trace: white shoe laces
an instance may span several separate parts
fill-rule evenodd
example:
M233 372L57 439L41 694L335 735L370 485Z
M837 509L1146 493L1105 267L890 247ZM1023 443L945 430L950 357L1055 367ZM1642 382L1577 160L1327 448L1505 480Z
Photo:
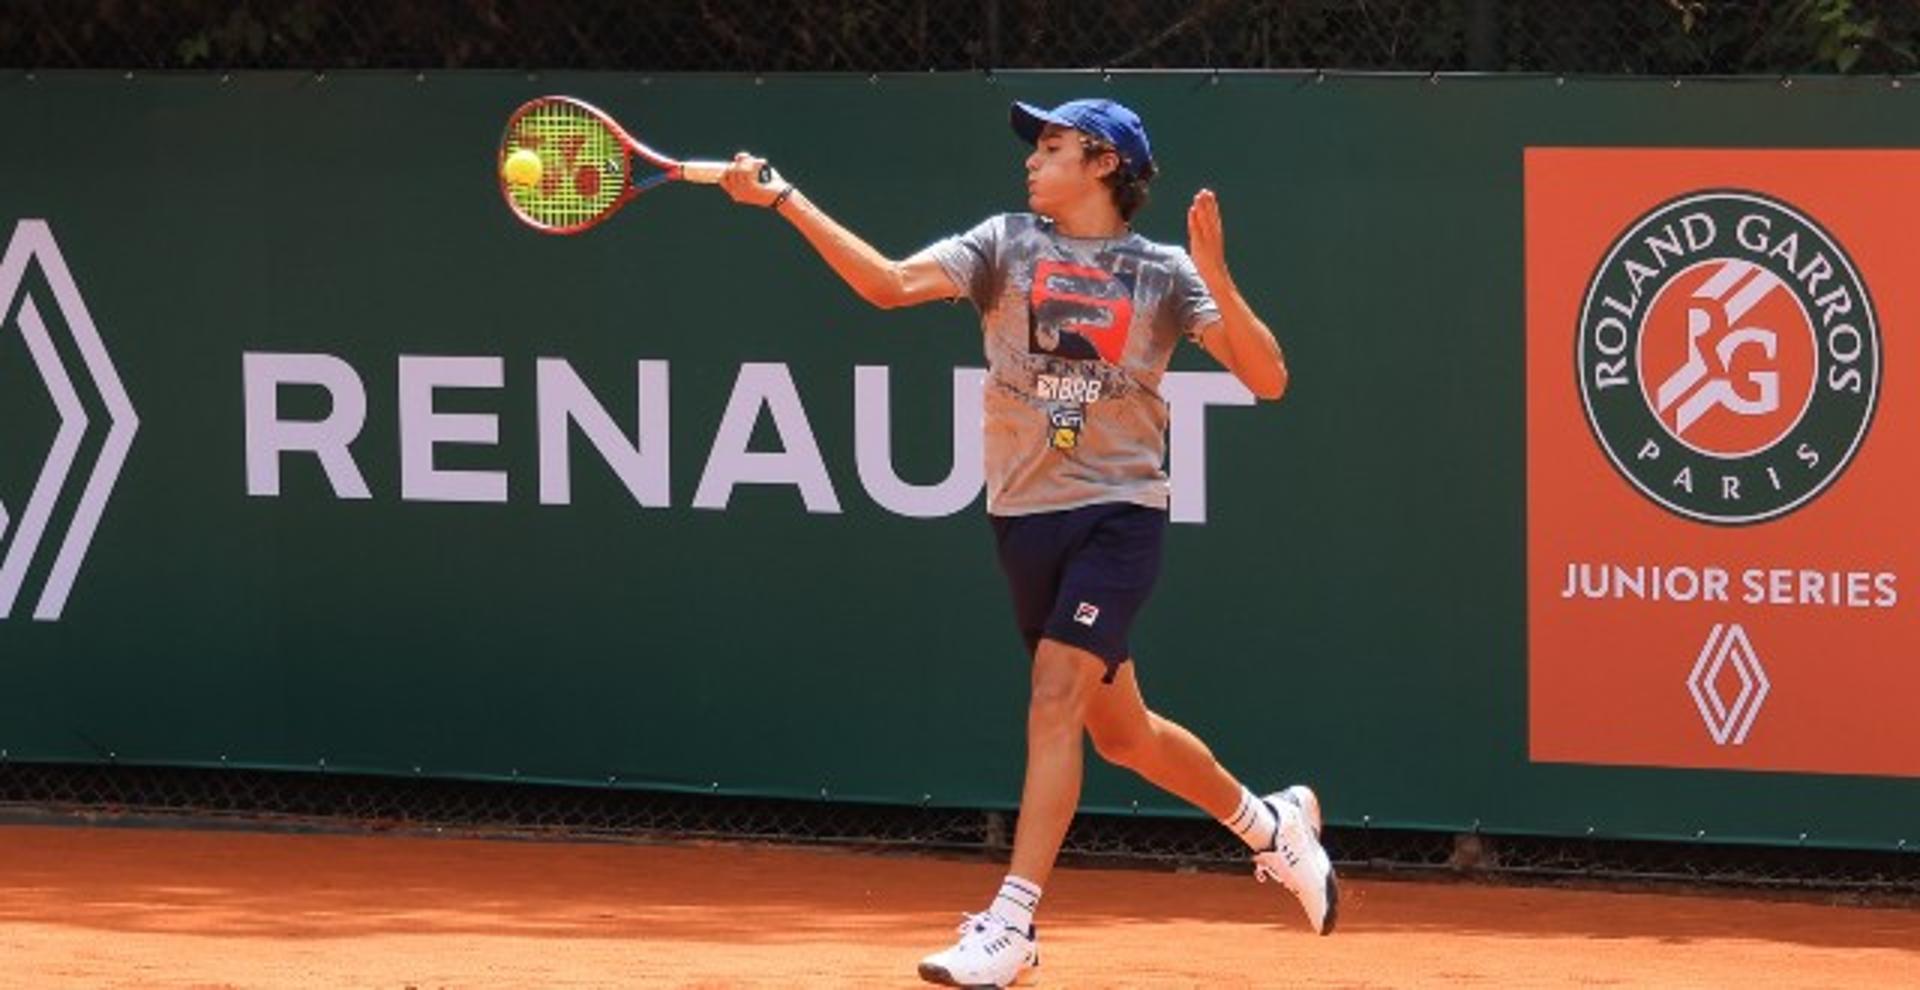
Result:
M961 935L961 943L988 941L1004 932L1025 937L1026 933L1010 925L1003 919L989 911L983 911L978 913L964 914L955 931Z
M1283 819L1276 827L1274 838L1274 848L1256 855L1254 863L1254 874L1258 882L1275 881L1297 895L1301 892L1295 881L1291 867L1297 865L1302 855L1286 837L1287 822ZM1288 868L1278 868L1268 865L1268 856L1286 862Z
M1031 948L1026 934L1010 926L998 916L988 911L964 915L956 930L960 937L956 945L949 952L986 959L997 957L1004 952L1014 952L1017 959Z
M1298 894L1299 889L1287 872L1273 869L1262 863L1256 862L1254 868L1254 874L1257 881L1263 883L1270 881L1279 883L1288 890Z

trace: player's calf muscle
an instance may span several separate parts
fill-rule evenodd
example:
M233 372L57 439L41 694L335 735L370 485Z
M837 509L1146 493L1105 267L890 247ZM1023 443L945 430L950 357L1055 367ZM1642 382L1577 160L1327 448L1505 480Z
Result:
M1129 726L1123 729L1110 726L1095 728L1095 723L1089 721L1089 729L1096 752L1110 764L1133 770L1147 761L1155 746L1150 727L1143 722L1138 726Z

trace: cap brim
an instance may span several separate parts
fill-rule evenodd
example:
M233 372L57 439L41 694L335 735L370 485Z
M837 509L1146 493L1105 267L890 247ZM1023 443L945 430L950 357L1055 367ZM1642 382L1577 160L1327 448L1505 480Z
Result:
M1072 129L1072 124L1046 110L1021 102L1013 102L1010 111L1010 122L1015 133L1028 145L1037 142L1044 128L1050 124Z

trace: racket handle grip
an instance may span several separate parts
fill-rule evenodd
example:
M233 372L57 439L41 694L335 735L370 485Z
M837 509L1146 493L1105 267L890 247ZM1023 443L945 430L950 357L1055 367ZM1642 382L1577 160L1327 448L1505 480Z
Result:
M730 163L717 161L685 161L680 166L681 178L685 181L702 184L717 184L730 166Z
M709 161L688 161L682 163L680 167L681 178L685 181L701 184L718 184L724 174L731 166L729 162ZM773 181L773 170L770 165L763 165L758 174L758 181L763 185Z

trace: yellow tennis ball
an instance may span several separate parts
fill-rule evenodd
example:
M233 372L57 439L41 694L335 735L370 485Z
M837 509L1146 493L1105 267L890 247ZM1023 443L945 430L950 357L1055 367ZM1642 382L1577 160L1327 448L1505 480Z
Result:
M530 187L540 184L543 168L540 156L530 149L522 148L509 153L502 166L502 174L510 184L522 187Z

